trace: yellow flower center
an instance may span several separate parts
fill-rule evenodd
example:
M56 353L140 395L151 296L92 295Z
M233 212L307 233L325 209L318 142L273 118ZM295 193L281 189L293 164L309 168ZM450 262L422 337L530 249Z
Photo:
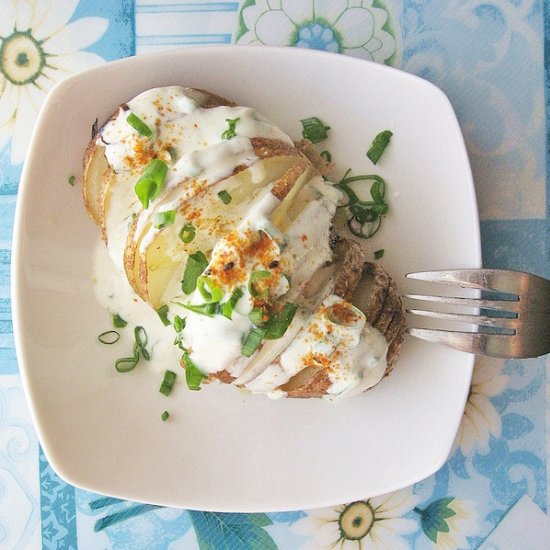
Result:
M358 501L347 506L340 515L339 520L339 525L341 537L348 540L359 540L365 537L369 532L374 524L375 518L372 508L367 502L362 501Z
M15 30L10 36L1 39L2 41L0 48L0 71L8 81L15 85L25 85L34 81L39 77L46 62L46 55L39 41L34 38L29 30L25 31L19 31Z

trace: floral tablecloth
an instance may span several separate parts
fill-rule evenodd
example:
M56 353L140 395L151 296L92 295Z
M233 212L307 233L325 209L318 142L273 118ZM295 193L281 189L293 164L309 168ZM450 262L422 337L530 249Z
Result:
M36 116L49 89L58 81L74 73L119 58L163 49L208 44L268 44L322 49L388 64L431 80L447 93L459 117L473 168L480 211L484 266L532 271L550 278L550 228L547 192L547 78L545 68L545 32L550 32L549 6L540 0L263 0L220 1L152 0L0 0L0 548L258 549L331 548L355 549L380 548L550 548L550 521L547 516L550 397L547 357L528 361L478 360L470 395L455 447L447 463L433 477L391 494L319 510L266 514L229 514L186 511L127 502L76 489L58 478L46 461L33 430L20 380L13 342L10 306L10 259L13 216L22 164Z

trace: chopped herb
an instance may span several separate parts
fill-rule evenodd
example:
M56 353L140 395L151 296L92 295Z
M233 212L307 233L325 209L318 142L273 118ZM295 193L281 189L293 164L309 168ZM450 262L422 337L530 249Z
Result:
M290 325L298 308L298 305L290 302L287 302L281 312L271 317L266 326L265 339L278 339L282 337Z
M241 350L241 354L247 357L251 357L258 348L266 333L267 329L254 326L248 334L245 340L242 345Z
M167 164L161 160L157 159L153 159L145 169L142 175L135 186L135 193L142 204L144 208L148 208L150 201L151 201L158 197L163 186L168 168Z
M182 306L190 311L201 314L211 317L219 312L219 303L207 303L203 304L196 305L192 304L181 304Z
M172 390L177 376L175 372L166 369L163 381L159 389L159 392L166 396L169 396Z
M208 261L203 252L198 251L189 256L185 269L182 282L182 289L185 294L191 294L196 288L197 284L197 280L207 267Z
M74 186L75 182L76 179L74 175L70 175L68 179L68 183L72 186Z
M197 280L197 288L199 292L204 299L206 303L216 303L220 301L223 296L223 292L222 289L215 285L211 278L203 275L200 275Z
M390 141L393 134L390 130L386 130L379 133L374 139L369 149L366 154L369 159L375 164L377 163L384 152Z
M169 307L168 305L164 305L162 306L155 311L158 315L164 326L166 326L170 325L170 322L168 318Z
M232 198L230 194L226 190L222 190L217 194L220 199L225 205L229 204L232 200Z
M168 411L165 410L161 415L161 420L163 421L167 421L169 417L170 416Z
M111 330L102 333L97 337L99 342L106 345L111 345L116 343L120 339L120 335L117 331Z
M133 113L131 113L126 120L128 124L132 127L140 134L146 137L152 137L152 131L148 125L136 115Z
M224 140L229 140L235 137L236 135L236 130L235 132L236 125L240 118L237 118L233 119L225 119L228 124L228 129L227 129L222 133L221 138Z
M148 341L147 334L145 330L142 326L136 326L134 330L135 344L134 349L134 353L136 353L136 350L141 353L146 360L150 360L150 355L146 347Z
M363 238L370 238L379 230L382 222L382 216L388 212L389 206L385 201L386 183L384 179L376 175L367 175L349 176L350 170L349 168L342 179L335 186L344 192L347 196L347 202L339 207L346 207L351 215L348 219L347 225L351 232L356 236ZM370 192L372 200L368 201L362 201L349 184L364 181L372 181Z
M186 320L178 315L175 315L173 321L173 325L176 332L179 333L185 328Z
M304 138L315 144L323 141L327 139L328 135L327 131L331 128L327 126L317 117L312 117L304 119L300 121L303 127L302 134Z
M171 225L174 223L176 215L176 210L169 210L167 211L159 212L154 215L154 228L161 229Z
M269 317L264 309L260 308L253 308L250 312L248 316L249 320L254 324L261 327L264 326L269 319Z
M374 252L374 257L375 259L379 259L383 257L385 252L385 250L383 249L379 249Z
M235 288L232 293L228 301L222 305L222 315L231 320L234 309L239 300L243 297L244 294L242 288Z
M202 381L206 376L194 363L191 359L188 352L184 352L183 359L185 363L185 373L186 381L187 385L190 390L197 391L201 389L200 386Z
M251 296L256 297L264 297L268 295L269 289L267 288L260 290L256 286L258 282L271 277L272 273L266 270L260 270L258 271L254 271L251 275L248 284L248 289Z
M183 243L190 243L194 239L196 235L196 231L193 225L189 224L185 224L182 228L179 233L179 237Z
M134 356L130 357L120 358L115 363L115 367L118 372L123 373L130 372L136 367L139 362L140 358L139 352L135 350Z
M114 314L112 318L113 326L116 328L123 328L128 325L127 324L127 320L126 322L119 314Z
M323 159L328 163L332 162L332 157L331 153L327 150L323 150L320 154Z

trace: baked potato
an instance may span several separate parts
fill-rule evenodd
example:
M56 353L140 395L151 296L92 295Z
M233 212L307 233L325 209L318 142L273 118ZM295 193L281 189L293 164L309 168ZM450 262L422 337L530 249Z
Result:
M189 388L198 389L201 383L217 380L276 397L330 397L352 395L375 385L395 364L404 330L403 310L395 285L383 268L365 261L365 249L355 242L339 238L332 223L343 193L326 179L332 168L308 141L295 142L260 114L203 90L173 86L148 90L120 107L99 130L96 126L84 158L83 199L91 218L98 225L112 260L138 297L163 314L165 323L177 329L176 345L182 349L182 362Z

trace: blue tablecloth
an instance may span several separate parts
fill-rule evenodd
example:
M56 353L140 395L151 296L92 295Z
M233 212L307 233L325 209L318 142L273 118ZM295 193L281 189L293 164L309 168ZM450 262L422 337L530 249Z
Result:
M0 548L229 548L340 548L344 549L387 548L527 548L550 548L547 460L550 450L548 360L511 361L479 359L462 425L451 458L434 476L396 493L367 500L351 509L349 503L322 510L267 514L218 514L160 508L103 497L67 485L52 471L40 449L23 394L14 350L10 305L10 242L20 173L33 124L47 91L58 81L74 73L111 60L163 49L205 44L268 44L325 49L393 65L432 81L447 93L459 117L473 169L480 212L484 266L527 270L550 278L546 131L548 126L545 51L550 19L547 3L536 0L247 0L238 2L135 0L107 1L77 0L0 0ZM341 519L352 513L363 529L355 540Z

